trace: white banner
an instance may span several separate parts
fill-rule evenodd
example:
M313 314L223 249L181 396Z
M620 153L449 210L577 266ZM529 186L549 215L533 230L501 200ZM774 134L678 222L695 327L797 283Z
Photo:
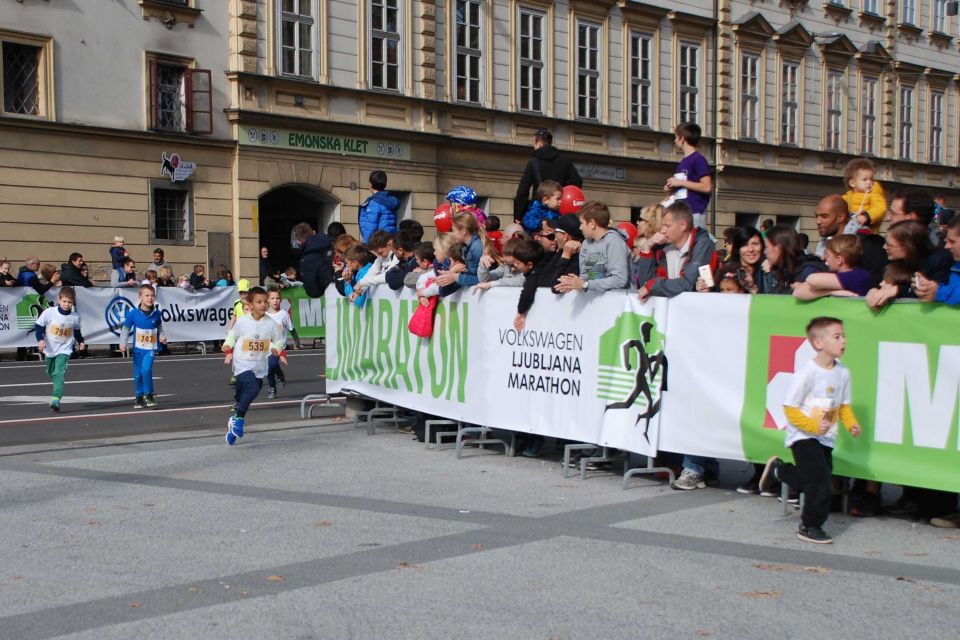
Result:
M157 303L162 312L165 333L169 342L181 342L223 339L233 313L233 304L239 298L235 287L222 287L195 292L173 287L160 287L157 291ZM139 297L138 288L91 288L76 288L77 302L76 308L81 317L82 334L88 345L117 344L127 310L138 304ZM46 293L44 301L29 287L0 288L0 348L31 346L37 344L32 330L36 319L45 307L55 303L58 289L52 289Z
M379 286L361 310L329 289L327 295L327 392L347 390L430 414L495 427L603 445L648 454L655 454L659 425L660 391L667 367L663 349L667 301L660 299L643 304L627 293L555 295L541 288L521 333L513 328L519 289L495 288L478 296L462 291L438 305L433 338L421 341L406 328L416 304L411 292L394 292Z

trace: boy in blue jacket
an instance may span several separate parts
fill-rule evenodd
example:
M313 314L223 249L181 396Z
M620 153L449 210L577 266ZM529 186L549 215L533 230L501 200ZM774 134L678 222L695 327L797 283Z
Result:
M139 293L140 297L139 306L127 312L121 331L119 350L124 353L132 331L134 337L133 356L135 395L134 408L156 407L157 403L154 396L152 369L156 353L160 344L166 344L167 340L163 333L161 312L155 304L156 293L151 285L145 284L140 286Z
M560 216L559 210L563 193L562 187L558 182L551 180L543 180L537 190L537 200L533 201L523 217L522 225L527 232L532 234L541 230L543 221L556 219Z
M939 284L934 280L929 279L921 273L915 274L914 289L919 299L928 302L940 302L952 305L960 305L960 217L954 217L948 225L944 242L944 248L948 250L955 261L951 268L948 282L944 284Z
M370 188L372 195L359 207L358 220L363 243L367 243L374 232L381 229L391 234L397 233L397 226L398 210L400 206L400 201L386 190L387 182L387 175L383 170L372 171L369 177Z

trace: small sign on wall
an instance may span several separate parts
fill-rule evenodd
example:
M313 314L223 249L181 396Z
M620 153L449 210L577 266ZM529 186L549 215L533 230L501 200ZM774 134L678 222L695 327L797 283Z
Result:
M161 155L161 175L169 176L172 182L181 182L187 180L197 168L196 163L192 162L183 161L178 154L174 153L168 157L164 151Z

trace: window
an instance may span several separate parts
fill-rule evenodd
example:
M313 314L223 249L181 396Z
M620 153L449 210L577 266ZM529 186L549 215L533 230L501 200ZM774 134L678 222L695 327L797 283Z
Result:
M401 17L398 6L401 0L371 0L371 87L393 91L400 91L400 21Z
M42 47L5 41L2 44L3 111L10 114L33 115L41 115L41 63Z
M942 122L943 102L944 94L940 92L930 92L930 123L929 146L929 154L928 161L939 165L942 161Z
M161 60L150 60L151 92L150 128L158 131L204 133L212 133L212 107L211 74L209 70L188 68L181 63L166 62Z
M830 150L841 150L843 107L843 81L844 77L843 72L829 71L827 75L826 99L826 132L825 147Z
M951 0L933 0L932 28L934 32L941 33L947 33L948 26L947 23L947 7Z
M698 45L687 43L680 43L679 90L679 122L698 122L698 112L699 57L700 49Z
M783 62L781 69L781 83L782 87L781 98L781 144L792 145L799 145L798 136L799 108L799 64L795 62Z
M650 127L652 119L652 65L651 56L652 36L645 34L634 33L630 34L630 122L632 126Z
M900 23L908 25L915 25L916 21L916 0L901 0Z
M740 83L740 93L741 97L740 108L740 137L745 139L758 140L758 130L759 91L758 86L760 59L756 54L745 54L741 56Z
M863 0L863 12L874 15L879 15L879 0Z
M599 42L600 27L594 24L577 21L577 57L576 61L577 73L577 98L576 117L595 120L599 118L600 57Z
M877 89L878 79L865 77L862 81L862 97L861 146L861 153L865 155L875 155L877 99Z
M150 186L151 207L150 228L150 243L163 242L170 244L193 244L194 239L193 224L192 187L188 184L181 184L152 180Z
M315 0L283 0L278 5L280 16L278 20L280 27L280 66L281 74L310 78L315 77L316 66L315 27L318 10Z
M475 103L481 102L481 65L482 61L481 40L481 0L457 0L455 6L455 28L456 52L455 56L456 74L456 100L461 101Z
M910 160L912 156L912 124L913 102L913 87L901 86L899 93L899 143L898 154L900 159Z
M519 22L520 30L519 92L520 96L519 104L521 110L540 113L544 112L545 57L544 14L521 9Z

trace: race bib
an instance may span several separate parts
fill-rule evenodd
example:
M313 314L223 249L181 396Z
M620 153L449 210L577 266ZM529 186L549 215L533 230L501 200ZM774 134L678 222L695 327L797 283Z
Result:
M73 336L73 327L68 325L61 325L51 324L49 330L52 339L58 342L67 342Z
M156 329L138 329L136 330L135 341L135 347L142 349L155 349L158 338Z
M267 356L269 352L270 346L269 340L254 340L248 339L243 341L243 350L248 356L258 358L263 358Z

